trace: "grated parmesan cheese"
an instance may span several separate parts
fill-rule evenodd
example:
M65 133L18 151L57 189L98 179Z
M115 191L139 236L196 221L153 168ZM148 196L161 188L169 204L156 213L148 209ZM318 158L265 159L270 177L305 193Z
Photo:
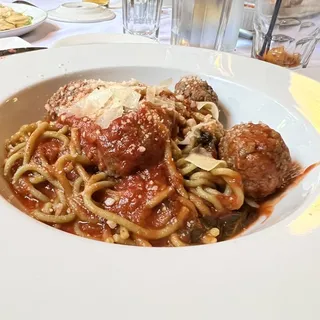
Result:
M113 120L119 118L127 111L137 110L139 106L139 102L141 95L132 88L119 85L112 85L105 88L96 89L92 92L72 105L67 110L63 108L59 111L68 115L68 116L73 115L80 118L85 117L94 121L103 128L107 128Z
M112 198L107 198L104 202L105 205L108 206L112 206L115 202L116 201Z
M225 168L227 167L227 163L225 161L221 160L214 159L209 152L202 148L195 148L185 159L185 160L206 171L210 171L216 168Z
M198 110L202 110L200 109L204 108L210 111L212 115L212 117L216 120L220 119L219 118L219 110L216 104L212 102L196 102L197 108Z

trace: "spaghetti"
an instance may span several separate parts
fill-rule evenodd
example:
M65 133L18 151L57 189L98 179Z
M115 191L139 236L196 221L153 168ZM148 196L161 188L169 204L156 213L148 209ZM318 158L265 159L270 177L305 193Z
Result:
M142 246L182 246L212 243L225 239L223 232L229 217L234 214L251 216L256 214L256 202L249 199L246 203L240 174L229 168L224 161L217 159L216 145L223 134L223 129L212 109L215 104L200 108L195 104L175 95L166 88L157 88L138 85L139 107L147 118L152 117L152 130L162 130L160 136L152 135L156 141L164 136L163 153L155 162L153 157L146 155L139 167L130 166L131 172L127 173L123 168L129 160L120 154L121 170L111 168L118 168L114 162L105 169L107 154L102 155L105 162L101 165L99 143L103 142L109 147L108 132L120 121L128 123L132 116L140 111L124 109L124 113L105 128L95 125L92 117L83 119L82 128L78 122L70 122L72 117L58 115L53 119L38 122L22 126L19 131L6 141L7 156L4 167L4 175L33 218L65 231L84 237L112 243ZM131 131L128 137L122 134L114 143L113 151L128 138L137 137ZM148 152L148 145L146 140L153 133L148 131L143 137L146 147L138 146L139 153L144 154ZM92 134L99 135L93 144ZM148 127L142 121L139 128ZM120 134L121 128L119 124L119 130L112 131ZM160 141L156 147L161 148Z

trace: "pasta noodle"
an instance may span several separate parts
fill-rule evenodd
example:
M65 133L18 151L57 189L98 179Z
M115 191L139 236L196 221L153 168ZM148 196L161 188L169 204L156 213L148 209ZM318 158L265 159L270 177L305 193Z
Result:
M152 99L151 109L164 107L165 111L175 122L176 132L165 142L163 160L154 166L123 176L111 174L109 170L101 170L92 159L92 153L86 153L81 129L55 121L41 121L23 126L6 143L7 156L4 166L4 175L18 195L27 201L30 215L39 220L82 237L113 243L146 247L155 246L170 246L179 247L196 244L217 242L221 236L218 225L213 228L204 222L209 218L217 218L241 209L245 200L241 177L238 173L224 166L220 167L219 159L210 170L202 169L200 164L191 163L188 156L200 150L204 155L199 138L199 128L208 127L218 130L220 125L212 116L219 116L215 104L204 103L197 109L190 111L190 107L165 88L160 90L156 88L152 91L138 87L142 97ZM161 122L158 129L167 133L167 127ZM255 202L248 200L248 204L254 206ZM140 148L143 153L146 148Z
M4 31L26 26L32 23L32 17L24 15L25 14L17 12L12 9L12 8L4 6L0 4L0 31Z

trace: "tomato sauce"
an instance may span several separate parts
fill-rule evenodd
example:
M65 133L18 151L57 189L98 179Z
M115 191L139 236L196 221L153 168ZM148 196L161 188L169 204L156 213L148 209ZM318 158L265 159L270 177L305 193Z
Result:
M37 147L33 156L35 158L40 158L41 155L42 156L47 160L49 164L54 164L58 158L60 154L61 148L61 143L59 140L55 139L50 139L52 140L45 141L41 141ZM41 161L40 159L38 160Z
M286 195L290 190L298 185L313 169L320 165L320 162L313 164L308 167L301 173L291 180L289 184L282 189L280 190L275 194L269 197L260 204L260 207L258 211L259 212L259 216L264 216L269 217L273 212L275 207Z
M116 213L125 218L139 225L154 228L163 228L171 218L175 216L179 207L175 202L176 193L172 191L168 197L158 205L152 208L148 208L148 202L155 198L160 193L166 190L170 185L168 181L165 164L161 163L162 164L140 171L135 174L126 177L120 180L111 193L106 192L106 193L100 201L102 202L105 209Z
M158 164L163 158L166 142L170 136L170 120L166 113L162 110L156 111L146 107L142 107L136 112L131 112L111 122L107 129L104 129L94 122L86 117L78 118L71 116L62 115L57 121L64 125L66 124L79 129L79 135L81 147L86 156L103 171L107 171L109 175L118 176L126 176L138 170L142 170L150 166Z
M155 165L147 161L148 167L141 169L132 174L116 178L117 184L110 190L95 193L94 198L104 209L115 213L145 228L158 229L165 227L177 214L180 210L182 205L177 199L178 195L168 177L167 167L165 163L161 162ZM179 231L184 241L190 244L197 243L194 239L211 228L218 227L221 233L218 240L226 240L239 234L250 226L261 216L270 216L274 208L290 189L297 185L302 179L320 163L316 163L308 167L299 175L296 171L292 173L293 178L286 187L280 190L274 195L261 202L258 209L245 204L241 209L232 211L229 207L234 206L237 199L233 197L221 196L220 200L226 209L222 214L215 214L213 209L211 217L200 217L195 219L190 227L191 220ZM96 221L92 223L80 220L78 224L80 231L95 238L101 238L106 226L107 221L92 215L84 206L82 199L78 199L79 209L83 209L83 213ZM34 153L33 160L45 157L49 164L54 163L60 155L61 142L55 139L40 141ZM28 212L41 208L43 204L31 197L27 187L28 183L27 179L20 179L19 183L13 186L18 198ZM79 127L85 126L88 134L82 141L83 147L95 152L100 156L98 144L93 140L93 124L88 121L80 121ZM37 184L37 189L51 199L56 197L54 189L48 182ZM60 229L70 233L74 233L74 222L58 225ZM155 246L165 246L170 244L167 237L156 241L150 241ZM157 203L151 206L150 203L162 193L166 193ZM241 185L241 179L236 178L230 181L236 185ZM104 139L102 134L98 134L95 139ZM112 149L115 154L123 147L116 148ZM150 150L158 152L156 144ZM93 173L97 172L98 168L91 167ZM76 172L70 172L74 176L72 180L76 179ZM131 155L126 161L132 161ZM115 137L120 133L114 132ZM166 190L171 190L167 195ZM111 149L108 152L112 155Z

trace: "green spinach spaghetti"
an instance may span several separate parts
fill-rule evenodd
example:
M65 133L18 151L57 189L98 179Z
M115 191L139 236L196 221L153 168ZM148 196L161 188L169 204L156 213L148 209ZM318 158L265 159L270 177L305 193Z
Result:
M196 77L184 77L176 86L174 93L165 86L149 86L134 80L120 83L97 80L81 80L72 82L59 89L46 103L47 116L41 121L23 126L7 140L5 146L7 153L4 166L4 175L30 216L54 227L84 237L117 244L144 246L183 246L214 243L234 236L242 231L257 218L261 201L281 188L289 179L292 166L289 152L280 135L266 125L248 123L225 130L219 120L218 96L207 83Z

